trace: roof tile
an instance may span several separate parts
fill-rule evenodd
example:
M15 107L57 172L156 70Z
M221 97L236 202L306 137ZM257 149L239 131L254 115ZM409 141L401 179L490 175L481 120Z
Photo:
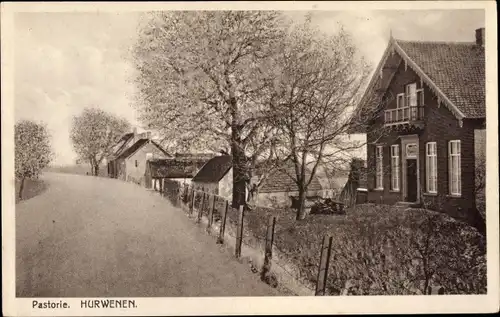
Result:
M484 47L480 46L475 43L463 43L451 42L447 43L439 42L423 42L396 40L396 42L412 61L416 63L431 80L465 116L467 118L484 118L486 113L485 108L485 62Z

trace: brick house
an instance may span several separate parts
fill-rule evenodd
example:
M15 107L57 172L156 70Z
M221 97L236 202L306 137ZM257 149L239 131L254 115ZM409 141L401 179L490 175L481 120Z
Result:
M218 195L227 199L231 199L232 195L232 180L233 176L232 169L232 157L228 155L219 155L221 156L216 156L209 160L204 165L192 179L193 188L203 191Z
M151 159L160 158L166 158L170 156L161 146L151 139L150 138L148 133L148 138L141 138L127 148L114 158L112 162L114 165L115 178L136 183L138 184L145 185L146 166L146 162Z
M192 179L192 183L195 189L206 191L223 197L227 199L232 199L232 184L233 178L232 157L228 155L217 156L208 161ZM259 189L259 193L256 201L257 205L265 207L290 207L292 203L292 197L298 197L298 188L293 179L289 176L296 172L292 166L288 165L284 167L271 172ZM314 177L308 189L306 197L317 196L321 196L324 191L317 177Z
M484 28L476 30L476 41L471 43L403 41L391 38L387 47L362 100L362 104L368 100L376 100L377 116L367 128L367 198L369 202L392 204L409 204L424 205L435 210L444 211L455 217L469 219L476 217L475 168L480 143L485 142L485 79Z

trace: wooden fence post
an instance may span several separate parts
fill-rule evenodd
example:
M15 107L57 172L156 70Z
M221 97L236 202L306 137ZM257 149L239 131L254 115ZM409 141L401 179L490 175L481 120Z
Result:
M245 206L241 205L239 206L238 223L236 239L235 254L236 258L240 258L241 256L241 250L243 235L243 229L244 211L244 207Z
M189 191L189 187L185 185L184 185L183 189L184 193L183 191L182 203L187 207L188 207L189 201L188 202Z
M325 296L326 284L327 279L332 245L333 237L324 236L321 251L320 260L318 272L315 295L318 296Z
M182 198L181 200L182 194L182 187L179 185L177 189L176 200L176 202L177 206L182 208Z
M207 232L211 233L211 229L213 224L213 217L216 204L216 195L213 195L213 199L212 206L209 210L208 219Z
M273 217L270 217L268 222L266 236L266 241L264 255L264 263L262 269L261 276L261 280L266 281L268 273L269 273L271 268L272 250L273 243L274 237L275 226L276 220L276 216L271 216Z
M194 210L195 196L196 195L195 192L194 187L192 190L191 197L191 201L189 207L189 213L192 214Z
M225 209L223 214L222 216L220 228L219 233L219 235L217 239L217 244L223 244L224 242L225 227L226 223L227 216L229 209L229 201L226 201Z
M202 199L199 207L197 216L196 223L200 223L201 221L203 209L205 202L206 193L203 193Z

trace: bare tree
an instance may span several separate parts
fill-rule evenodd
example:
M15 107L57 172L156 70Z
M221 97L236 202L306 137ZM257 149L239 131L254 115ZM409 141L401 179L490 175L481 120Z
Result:
M349 35L341 28L335 35L327 35L314 28L309 18L303 23L292 27L281 47L279 59L282 63L279 68L281 72L274 84L275 89L271 104L272 116L277 127L281 130L280 144L278 148L279 155L284 161L291 160L295 168L294 174L289 175L295 182L299 190L297 220L305 218L304 204L308 188L316 174L319 166L328 162L336 163L347 160L346 154L362 146L361 142L352 142L347 137L354 127L362 125L361 118L370 118L377 110L365 107L363 117L359 116L358 106L363 88L367 81L370 70L357 50Z
M15 128L15 177L20 180L19 198L22 198L23 191L26 178L37 178L45 167L49 165L53 158L53 153L51 147L49 134L45 125L40 123L39 123L26 120L16 123Z
M200 11L178 12L156 12L147 15L134 50L134 58L138 74L136 79L139 89L138 103L142 121L167 136L187 140L194 138L230 151L233 159L233 205L245 204L245 188L251 182L248 168L262 156L270 142L271 133L263 123L266 112L263 106L268 104L270 84L274 74L273 64L283 31L281 14L271 11Z
M95 108L85 108L82 114L73 117L72 127L70 135L74 149L81 161L89 163L91 167L93 175L97 176L99 173L99 168L104 158L112 154L112 150L123 134L130 130L130 125L126 120L115 116L102 110Z

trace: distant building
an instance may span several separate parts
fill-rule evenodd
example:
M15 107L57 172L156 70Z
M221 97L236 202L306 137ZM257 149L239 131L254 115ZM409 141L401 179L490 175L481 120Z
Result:
M132 136L128 135L124 136L122 143L117 152L108 163L108 168L110 176L119 179L132 182L143 185L146 185L145 174L146 176L146 162L151 159L160 158L166 158L170 156L161 146L150 138L150 133L138 134L134 133ZM125 144L132 144L126 148Z
M221 196L227 199L231 199L232 195L232 157L227 155L216 156L209 160L198 172L193 178L192 181L193 186L196 190L200 190Z
M192 180L193 188L221 196L229 200L232 198L233 180L232 157L228 155L214 157L205 164L195 176ZM291 176L295 171L293 166L288 164L284 167L276 169L271 172L261 186L256 201L257 205L265 207L290 207L292 203L292 197L298 197L298 187ZM305 196L321 196L323 189L317 177L314 177ZM258 168L256 174L259 174ZM248 190L246 195L248 198Z
M181 184L190 185L192 179L209 159L197 158L193 157L183 156L182 159L177 157L173 158L154 159L147 161L146 172L146 188L154 188L156 182L160 181L163 179L167 179L181 183Z

